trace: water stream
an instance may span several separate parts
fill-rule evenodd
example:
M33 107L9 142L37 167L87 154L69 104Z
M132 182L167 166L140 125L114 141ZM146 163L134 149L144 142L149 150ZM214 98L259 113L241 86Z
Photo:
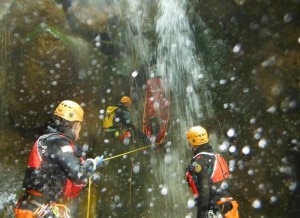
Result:
M149 47L149 41L143 34L143 18L147 17L147 11L144 3L137 0L130 0L128 3L129 9L123 11L127 11L126 17L128 18L129 26L128 30L135 30L135 32L130 31L126 31L127 35L126 39L133 39L129 45L134 45L135 51L146 64L151 65L151 59L155 53L154 67L150 67L146 73L146 77L161 76L171 92L171 108L172 112L165 151L151 154L150 161L151 171L147 196L146 202L150 207L148 211L151 217L186 217L191 216L195 212L187 206L188 200L192 197L186 185L184 176L186 164L191 155L186 143L185 134L186 130L193 125L201 124L193 121L200 120L204 116L209 117L213 117L213 110L209 93L204 91L202 96L196 95L196 90L206 90L206 87L209 82L209 78L205 71L201 61L197 55L195 49L193 34L189 22L187 14L187 2L183 0L156 0L157 12L154 23L156 41L157 41L156 51L152 51Z
M186 144L185 133L188 128L196 124L194 120L208 114L207 111L213 111L210 103L204 105L203 102L210 102L206 95L200 97L194 92L201 87L205 87L205 81L206 77L205 72L201 65L201 61L196 56L193 35L187 15L186 1L178 0L173 0L171 5L169 0L157 0L158 8L158 12L156 18L155 25L158 44L157 47L157 70L160 75L167 79L171 92L171 104L173 128L170 128L166 152L163 157L161 156L152 157L152 164L154 169L155 178L159 178L157 182L160 182L162 196L161 200L167 202L163 205L167 208L162 212L161 217L186 217L192 215L192 210L188 209L187 204L188 200L191 196L187 188L184 177L184 170L188 161L187 155L190 154Z

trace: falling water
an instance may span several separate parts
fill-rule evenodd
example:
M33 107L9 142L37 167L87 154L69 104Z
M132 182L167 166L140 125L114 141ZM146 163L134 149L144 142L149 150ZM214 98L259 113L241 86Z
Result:
M213 115L209 93L205 92L203 96L199 96L196 94L196 90L206 90L206 85L209 80L205 74L205 71L201 65L201 61L196 55L195 46L193 40L193 34L191 30L188 18L186 14L186 1L178 1L176 0L171 3L167 0L161 0L158 2L159 6L159 12L156 24L156 31L159 43L157 50L157 63L159 72L169 80L170 87L172 87L172 92L175 97L173 99L173 107L178 118L182 117L190 126L193 122L187 118L201 118L205 112L209 116ZM182 113L186 113L184 117L181 116Z
M200 59L196 52L193 35L186 12L187 3L183 0L157 0L157 14L154 23L155 34L157 45L156 51L151 51L147 37L143 36L145 21L148 11L145 3L138 0L127 0L128 9L122 9L123 15L127 20L128 26L125 32L127 36L124 36L126 42L134 48L135 52L145 65L151 65L150 60L155 53L156 55L156 71L149 70L146 74L147 78L157 75L162 76L170 88L171 94L171 104L172 116L168 133L168 138L165 148L165 152L152 153L150 163L153 177L149 182L148 197L147 201L151 208L148 212L152 217L190 217L194 210L188 208L188 201L191 197L184 178L186 165L189 158L190 152L187 147L185 136L186 129L197 124L194 120L201 120L202 116L213 117L213 111L209 92L205 91L206 87L209 82L209 78L204 69ZM203 95L198 96L199 90L202 90Z
M201 61L197 58L193 39L193 35L186 12L186 1L182 0L158 0L158 12L156 20L156 33L158 42L157 51L157 71L165 78L167 78L172 95L171 101L172 115L174 127L169 130L169 140L164 157L158 156L152 158L152 164L154 169L155 177L159 179L162 195L167 192L166 196L162 196L162 201L165 201L166 211L163 215L170 217L185 217L192 213L188 208L187 202L191 196L186 185L184 177L184 172L187 162L186 154L187 148L185 133L188 128L198 123L193 122L196 118L201 119L203 115L210 116L214 115L211 107L209 95L198 96L196 91L200 89L204 90L208 79L206 78L205 71L201 65Z

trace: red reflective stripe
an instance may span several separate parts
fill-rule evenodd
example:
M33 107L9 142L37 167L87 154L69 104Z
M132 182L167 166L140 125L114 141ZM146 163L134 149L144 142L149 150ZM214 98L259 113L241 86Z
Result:
M38 145L38 140L37 140L34 145L32 149L30 154L28 163L28 167L39 168L41 164L42 160L42 159L39 153L37 143Z
M36 196L43 196L43 194L35 190L27 190L26 192L31 195Z

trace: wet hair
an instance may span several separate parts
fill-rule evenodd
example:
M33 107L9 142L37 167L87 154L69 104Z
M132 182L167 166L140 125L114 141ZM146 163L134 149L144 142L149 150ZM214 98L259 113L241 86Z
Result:
M72 125L71 122L64 119L56 115L55 116L54 114L53 119L55 126L70 126Z
M53 118L54 125L58 128L57 129L64 132L67 128L71 128L74 122L68 121L56 115L54 115Z
M54 125L55 125L58 132L60 132L64 133L69 136L69 137L74 139L75 137L74 133L72 131L72 127L75 122L79 122L77 121L68 121L58 116L54 115L53 118Z

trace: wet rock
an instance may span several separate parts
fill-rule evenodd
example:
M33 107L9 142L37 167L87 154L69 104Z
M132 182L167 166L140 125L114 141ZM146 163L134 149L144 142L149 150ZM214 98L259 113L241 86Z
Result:
M13 67L16 73L8 75L6 90L9 98L7 98L11 119L13 120L16 127L29 128L34 128L45 124L48 118L44 114L48 114L62 97L66 98L74 96L74 89L72 88L78 80L78 70L79 62L74 49L76 46L68 37L60 33L57 29L49 27L42 28L38 27L28 36L28 40L26 44L19 49L23 52L16 53L17 59Z
M88 2L74 2L68 10L67 13L67 17L71 25L73 33L79 35L96 44L102 52L109 54L115 53L113 43L112 45L112 40L109 34L112 22L114 22L115 15L111 9L107 7L109 6L103 5L96 7Z
M3 17L2 22L4 28L11 33L11 45L13 49L18 47L21 43L25 43L27 39L27 35L37 26L41 26L46 25L54 26L58 29L63 30L65 33L71 31L63 10L58 7L52 0L39 0L35 1L27 0L15 0L10 6L7 12Z

